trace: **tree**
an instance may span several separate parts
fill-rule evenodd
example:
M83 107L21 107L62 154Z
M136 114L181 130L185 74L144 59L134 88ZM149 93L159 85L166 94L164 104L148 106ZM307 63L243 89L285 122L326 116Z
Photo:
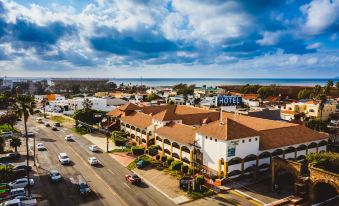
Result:
M12 137L10 141L10 146L14 148L15 148L15 152L17 152L17 147L20 147L22 143L21 144L21 139L16 137Z
M315 98L316 97L320 94L322 87L319 85L315 85L314 89L313 90Z
M338 98L339 96L339 82L336 82L337 94Z
M327 130L327 125L326 123L321 121L322 120L312 119L308 121L306 121L304 122L305 126L311 129L318 131L327 132L328 128Z
M26 160L27 168L26 172L28 180L29 178L29 169L28 171L29 163L29 151L28 144L27 125L28 117L34 113L35 103L34 97L30 95L24 95L20 94L20 89L21 88L17 87L17 94L15 99L16 101L15 105L13 105L17 114L19 117L23 117L24 123L26 142ZM28 181L28 194L30 197L31 193L30 182ZM35 148L34 150L34 164L35 162ZM35 146L35 136L34 138L34 148Z
M324 107L327 100L326 95L321 95L320 98L319 108L320 110L320 121L322 121L322 116Z
M85 111L85 112L89 112L91 109L93 105L93 104L90 100L86 98L83 102L82 104L83 108Z
M338 173L339 173L339 153L325 152L321 152L323 153L309 153L306 157L310 165L315 167L323 169L331 172Z
M0 136L0 153L3 153L4 152L5 144L5 140L3 136Z
M144 101L148 102L161 98L159 96L154 93L149 94L147 97L146 96Z
M334 86L334 84L332 80L328 80L326 86L330 88Z
M298 93L298 99L306 99L310 98L311 94L310 91L306 90L308 89L302 89L304 90L300 90Z

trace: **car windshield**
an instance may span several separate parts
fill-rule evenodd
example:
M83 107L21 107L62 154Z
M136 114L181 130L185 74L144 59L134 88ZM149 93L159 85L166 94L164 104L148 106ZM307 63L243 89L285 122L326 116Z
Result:
M54 176L59 176L59 173L54 171L54 172L51 173L51 176L56 177Z
M138 178L140 178L135 174L134 173L131 177L135 179Z
M61 159L67 159L68 157L66 154L65 156L61 156Z
M84 189L88 188L88 185L86 183L82 182L79 184L80 189Z

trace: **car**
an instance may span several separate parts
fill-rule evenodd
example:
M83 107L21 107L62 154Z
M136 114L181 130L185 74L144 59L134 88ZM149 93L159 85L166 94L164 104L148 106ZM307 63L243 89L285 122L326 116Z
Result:
M27 137L34 137L36 135L32 132L34 131L28 131L27 133ZM25 136L25 133L24 134Z
M73 136L71 135L66 135L65 138L66 141L73 141Z
M43 143L38 143L36 146L38 151L45 151L46 149L46 148Z
M96 165L100 164L100 163L96 157L90 157L88 160L89 164L92 165Z
M51 126L49 122L46 122L44 123L45 127L50 127Z
M37 120L36 121L39 123L43 123L43 118L39 117L35 119Z
M20 165L16 166L12 169L16 170L20 170L23 169L24 170L28 169L29 172L30 170L31 172L32 168L31 166L23 165Z
M12 138L13 136L13 132L11 131L7 131L5 132L1 132L0 135L1 137L8 138Z
M100 151L99 147L95 145L90 145L89 148L90 151L95 152L96 152Z
M28 179L26 178L22 178L18 179L9 183L10 188L12 189L21 188L25 188L28 184ZM34 185L34 181L33 179L29 179L29 182L32 187Z
M15 199L9 200L1 204L1 206L33 206L37 205L37 200L35 199L30 198L32 197L22 196L16 196Z
M17 179L23 178L27 177L27 170L25 169L17 169L12 171L14 171L14 178Z
M17 197L18 196L25 196L26 194L26 192L24 188L14 188L16 189L11 189L10 193L10 197L13 198Z
M81 179L80 179L78 183L78 186L80 194L86 196L90 194L91 192L91 190L89 186L85 180Z
M59 153L58 158L60 162L62 165L66 164L70 164L71 160L70 159L66 153Z
M136 167L139 169L141 169L145 167L146 165L146 161L142 160L140 160L136 163Z
M61 175L57 170L53 169L49 171L49 173L51 181L54 183L59 182L62 180L62 176Z
M56 122L52 125L56 127L61 127L61 124L59 122Z
M22 157L21 156L18 152L15 152L11 153L6 154L5 158L6 157L10 160L18 160Z
M55 126L51 126L53 127L51 128L53 131L57 131L59 129Z
M142 182L140 177L137 177L139 176L133 173L131 174L129 174L125 175L125 177L126 181L130 182L130 183L138 185L142 183L140 182Z

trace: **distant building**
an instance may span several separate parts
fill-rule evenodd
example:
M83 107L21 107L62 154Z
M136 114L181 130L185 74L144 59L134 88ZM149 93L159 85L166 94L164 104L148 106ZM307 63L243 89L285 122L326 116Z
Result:
M307 117L313 119L320 119L321 116L323 120L328 120L331 114L335 113L336 111L336 104L332 102L328 101L324 104L324 107L322 111L320 109L320 101L314 100L308 100L306 101L301 101L288 104L287 103L285 107L281 107L281 118L287 120L287 119L292 120L296 114L304 114L306 118Z
M253 107L250 108L250 109L242 110L240 109L235 111L236 114L239 114L248 116L255 117L272 120L281 120L280 109L272 108Z
M103 78L53 78L55 79L51 79L52 85L55 91L58 92L73 92L78 93L78 92L82 93L87 92L95 92L104 88L109 79Z
M218 87L198 87L200 88L195 88L194 91L194 97L199 98L205 97L218 95L219 94L223 94L224 92L224 90Z
M169 102L172 102L177 105L183 105L187 104L190 105L194 105L194 101L195 99L193 95L187 95L187 99L185 102L185 98L184 95L176 95L178 96L170 97L169 98Z

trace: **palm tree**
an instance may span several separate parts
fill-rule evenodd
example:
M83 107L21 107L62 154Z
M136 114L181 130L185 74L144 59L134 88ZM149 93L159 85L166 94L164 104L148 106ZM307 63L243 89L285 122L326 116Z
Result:
M44 118L46 118L46 108L45 108L48 103L48 100L45 98L43 98L41 102L43 105Z
M86 98L83 102L82 105L85 111L85 112L89 112L91 109L93 105L93 104L90 100Z
M35 103L33 96L27 95L23 95L19 93L20 88L17 88L17 91L16 102L14 106L16 112L21 119L23 116L25 132L26 144L26 160L27 168L26 172L28 180L29 178L29 169L28 171L29 165L29 151L28 144L27 125L28 117L34 113ZM28 181L28 195L30 196L31 194L30 181ZM34 165L35 163L35 147L34 149ZM35 146L35 136L34 138L34 148Z
M322 116L324 107L327 100L325 93L324 95L323 93L320 97L320 102L319 106L320 112L320 120L322 123Z
M17 147L20 147L22 143L21 144L21 139L16 137L12 137L10 141L10 146L14 148L15 148L15 152L17 152Z

